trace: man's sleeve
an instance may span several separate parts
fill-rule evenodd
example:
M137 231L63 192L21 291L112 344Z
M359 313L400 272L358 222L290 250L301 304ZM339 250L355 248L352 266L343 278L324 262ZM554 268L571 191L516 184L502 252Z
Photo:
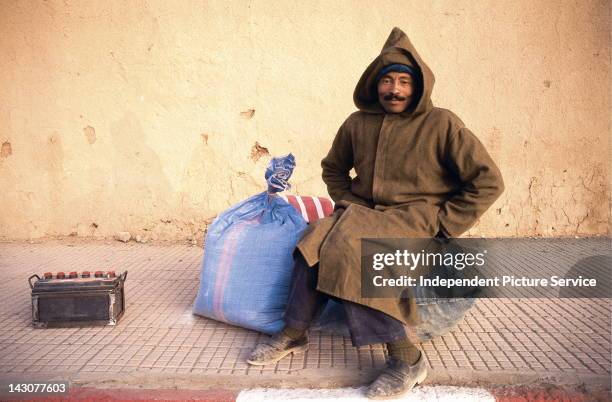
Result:
M504 189L504 183L500 171L482 144L472 132L465 127L461 127L455 133L450 136L447 149L446 160L447 167L453 171L462 184L460 191L456 193L443 204L439 213L440 230L446 235L457 237L473 226L481 215L489 208L502 193Z
M321 162L322 170L322 178L326 185L330 196L336 204L336 208L344 208L353 203L368 207L371 207L366 200L352 193L351 188L351 178L349 172L354 167L353 150L350 131L347 127L347 122L345 121L340 128L327 155Z

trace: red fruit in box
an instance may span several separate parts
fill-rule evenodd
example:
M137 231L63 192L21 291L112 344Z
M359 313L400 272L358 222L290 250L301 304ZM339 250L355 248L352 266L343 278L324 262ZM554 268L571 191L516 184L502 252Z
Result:
M65 276L64 272L59 272L56 274L56 278L59 279L64 279L65 277Z

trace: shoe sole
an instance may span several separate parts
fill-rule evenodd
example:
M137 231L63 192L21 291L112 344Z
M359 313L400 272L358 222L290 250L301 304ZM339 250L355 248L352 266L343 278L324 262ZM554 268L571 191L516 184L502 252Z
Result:
M295 353L304 352L308 350L308 345L301 345L287 350L282 353L279 357L262 362L260 361L254 361L247 359L247 363L257 366L261 366L278 362L286 356L292 353Z
M417 378L415 385L409 389L397 394L385 396L376 397L374 396L365 396L369 399L376 400L384 400L395 399L399 397L403 396L406 394L425 380L427 376L427 370L425 370L421 376L422 377Z

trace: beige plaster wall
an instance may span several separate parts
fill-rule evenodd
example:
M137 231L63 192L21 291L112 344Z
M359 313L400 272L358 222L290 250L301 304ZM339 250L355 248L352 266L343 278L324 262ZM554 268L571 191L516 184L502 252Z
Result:
M14 239L69 235L107 237L123 230L151 239L200 239L206 224L221 210L265 188L263 175L268 156L294 152L298 165L293 179L294 193L327 195L320 177L320 162L344 118L353 111L352 92L361 72L378 53L393 25L404 29L436 75L433 102L456 112L489 149L504 174L507 191L469 234L495 236L608 234L610 210L610 4L606 1L524 1L306 1L286 3L274 1L129 1L2 1L0 10L0 237Z

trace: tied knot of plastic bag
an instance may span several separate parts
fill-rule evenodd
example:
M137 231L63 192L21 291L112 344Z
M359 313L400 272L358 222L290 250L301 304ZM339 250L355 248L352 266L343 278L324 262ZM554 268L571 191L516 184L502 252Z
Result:
M268 194L276 193L284 191L290 188L290 184L288 182L296 165L294 156L290 153L288 155L279 157L272 158L269 163L266 169L265 176L268 186Z

